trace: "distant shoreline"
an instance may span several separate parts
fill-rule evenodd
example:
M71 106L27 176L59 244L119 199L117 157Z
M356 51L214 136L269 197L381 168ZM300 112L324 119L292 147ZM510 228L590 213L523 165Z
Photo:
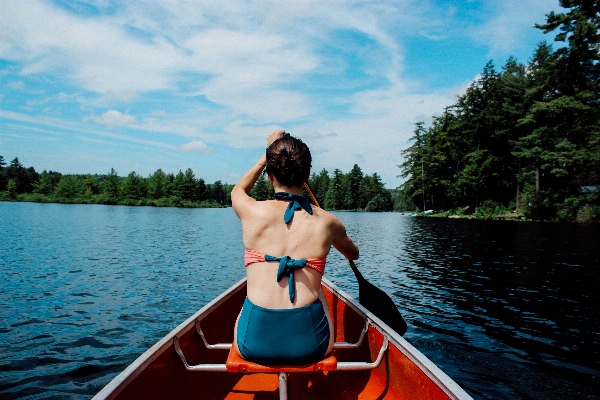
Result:
M119 200L96 198L83 199L79 198L73 199L49 199L40 195L30 194L22 194L13 199L8 198L0 194L0 201L5 202L23 202L34 203L57 204L84 204L115 205L141 207L163 207L186 208L226 208L229 206L210 201L194 202L178 199L180 198L170 198L154 200L147 199L135 200L129 199Z

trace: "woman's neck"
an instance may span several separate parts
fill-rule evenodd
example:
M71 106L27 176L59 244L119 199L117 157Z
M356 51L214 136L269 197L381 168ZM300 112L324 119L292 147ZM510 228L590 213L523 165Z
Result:
M295 195L302 196L303 194L303 187L301 186L293 186L291 187L282 185L278 185L274 183L274 191L277 192L286 192Z

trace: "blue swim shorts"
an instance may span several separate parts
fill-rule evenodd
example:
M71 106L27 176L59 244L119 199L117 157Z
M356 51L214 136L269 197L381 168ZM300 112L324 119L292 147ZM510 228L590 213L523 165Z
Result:
M313 303L303 307L287 309L269 309L255 305L246 297L238 323L237 332L237 342L240 353L245 359L264 365L296 365L310 363L322 360L328 347L330 336L329 326L323 306L319 298Z

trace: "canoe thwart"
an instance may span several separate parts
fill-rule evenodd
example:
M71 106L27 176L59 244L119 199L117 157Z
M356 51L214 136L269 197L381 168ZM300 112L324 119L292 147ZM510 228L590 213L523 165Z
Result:
M192 366L189 365L180 347L178 337L174 336L173 340L173 344L175 351L179 356L186 370L191 371L205 371L226 372L227 368L225 364L200 364Z
M357 342L353 343L345 342L336 342L333 344L333 348L336 349L347 349L358 348L362 343L365 337L368 330L368 328L371 322L369 318L368 317L365 321L365 325L362 331L361 332Z
M388 338L384 335L384 340L381 347L377 357L375 361L371 363L365 362L338 362L336 370L368 370L377 368L380 364L388 348Z
M201 321L198 319L195 320L195 325L196 331L202 339L206 347L206 348L210 349L219 350L227 350L231 349L232 345L231 343L224 343L210 344L208 343L202 330L200 324Z

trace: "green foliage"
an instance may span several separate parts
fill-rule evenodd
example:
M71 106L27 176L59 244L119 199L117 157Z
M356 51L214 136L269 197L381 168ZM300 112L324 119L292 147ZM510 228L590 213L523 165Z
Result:
M8 197L11 199L16 199L18 193L17 189L17 185L14 179L10 179L7 184L7 189Z
M64 175L59 182L57 186L54 191L54 196L59 199L67 199L71 200L84 194L85 188L83 181L76 176L72 175Z
M345 208L346 190L347 189L344 185L342 172L338 169L335 169L333 177L330 180L328 189L325 196L324 205L325 208L331 210L340 210Z
M95 178L90 174L86 174L84 181L85 191L85 196L89 197L91 196L99 193L98 185Z
M208 185L209 197L210 200L220 205L224 206L228 204L227 197L228 199L228 194L220 179L212 184Z
M393 209L392 193L384 187L384 184L378 174L364 176L362 171L356 163L346 175L339 169L334 170L333 176L329 178L329 173L324 169L318 174L313 174L309 180L309 183L315 194L325 209L332 210L367 210L367 205L369 211L389 211ZM304 194L308 197L308 193Z
M324 169L318 174L313 173L309 180L309 183L315 195L319 201L323 204L329 187L330 179L329 175L327 170Z
M110 201L116 202L118 199L119 193L120 179L116 171L112 167L109 174L105 176L102 182L102 194Z
M16 156L10 163L9 166L0 170L0 183L2 189L6 188L8 191L7 184L11 179L16 188L17 189L11 188L12 191L16 190L17 193L31 193L33 190L33 184L39 180L39 175L33 167L25 168L20 162Z
M33 168L24 168L16 157L9 167L5 167L4 158L0 156L0 185L5 180L9 190L0 190L0 200L9 201L53 202L99 204L114 204L138 206L201 207L222 207L231 204L230 193L234 185L223 184L219 181L212 185L207 185L203 179L196 179L191 169L178 173L177 177L172 174L166 174L160 169L146 179L134 172L122 179L113 168L107 175L63 175L57 172L43 170L42 174L37 174ZM19 192L19 178L22 183L21 187L29 191ZM211 200L211 196L215 196L218 201ZM10 179L6 178L8 172Z
M53 193L55 189L55 184L52 175L45 170L40 174L39 181L33 184L34 188L33 192L40 194L46 194L47 195Z
M407 194L402 188L398 188L391 191L392 200L393 204L393 210L401 212L412 212L418 210L418 207L414 203L411 197L407 195Z
M576 221L582 223L589 223L598 221L600 214L600 206L594 206L587 204L583 206L578 210Z
M140 201L146 196L146 183L143 177L137 174L133 170L122 182L120 188L120 193L122 198L127 200Z
M195 191L196 191L195 197L199 202L203 202L207 201L209 197L209 193L206 185L204 180L200 178L196 183Z
M360 208L369 211L390 211L393 207L390 190L385 189L380 177L376 172L370 176L364 176L359 185L358 196L358 204Z
M554 52L545 42L539 44L527 66L520 64L511 56L499 73L491 61L485 66L481 75L452 106L445 109L442 115L433 118L431 126L427 129L422 122L417 124L411 146L402 152L401 176L407 179L400 190L422 209L445 209L469 206L482 218L491 216L505 205L518 205L519 211L531 219L583 221L596 218L593 211L600 203L597 198L589 199L578 191L579 187L600 184L600 69L600 3L596 0L563 0L560 4L568 10L564 13L550 13L545 24L537 26L546 33L559 30L555 40L568 43Z
M269 199L269 189L267 184L267 180L265 179L264 174L261 174L258 179L256 183L250 192L250 196L259 201L263 201Z
M166 173L163 172L162 169L159 169L147 179L147 194L150 199L159 199L164 197L168 195L169 191L170 182Z

